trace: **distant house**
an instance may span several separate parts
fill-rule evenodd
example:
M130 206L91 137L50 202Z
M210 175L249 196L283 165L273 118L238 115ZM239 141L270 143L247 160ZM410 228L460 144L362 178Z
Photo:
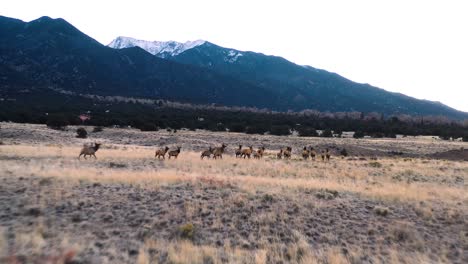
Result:
M354 131L343 131L341 135L342 138L353 138L355 133Z

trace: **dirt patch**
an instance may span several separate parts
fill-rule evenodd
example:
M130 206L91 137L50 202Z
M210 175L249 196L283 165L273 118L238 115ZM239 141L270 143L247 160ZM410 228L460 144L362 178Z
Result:
M427 156L428 158L437 159L441 159L457 161L468 161L468 149L460 149L456 150L451 150L442 152L438 152L431 154Z

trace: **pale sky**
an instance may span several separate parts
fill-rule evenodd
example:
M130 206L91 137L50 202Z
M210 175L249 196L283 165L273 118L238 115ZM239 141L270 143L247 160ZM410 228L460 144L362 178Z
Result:
M337 73L356 82L367 83L391 91L403 93L417 98L438 101L468 113L468 1L460 0L435 1L431 0L344 0L270 1L239 0L235 1L213 0L180 0L176 1L142 0L113 1L95 0L68 1L62 0L2 0L0 4L0 15L7 16L29 21L45 15L55 18L63 18L91 37L106 45L117 36L125 36L148 40L173 40L183 42L190 40L203 39L225 47L279 56L301 65L308 65Z

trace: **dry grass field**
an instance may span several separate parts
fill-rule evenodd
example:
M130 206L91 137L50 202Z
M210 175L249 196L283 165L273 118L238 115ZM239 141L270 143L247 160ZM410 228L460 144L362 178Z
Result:
M0 263L468 263L468 163L464 159L468 143L422 139L331 139L264 136L200 131L158 132L141 132L129 129L110 129L90 134L88 139L75 138L74 127L67 131L51 130L42 125L0 123ZM329 162L302 160L300 153L304 145L331 149L332 157ZM234 152L238 145L266 146L266 155L261 159L235 159ZM222 160L200 160L200 151L223 143L228 145ZM155 150L166 145L173 148L181 145L182 151L177 159L158 160L154 158ZM97 141L103 144L96 154L98 158L77 159L81 145ZM276 153L283 146L293 146L293 156L291 160L276 159ZM339 157L338 152L345 147L349 157ZM432 159L443 156L449 152L448 159Z

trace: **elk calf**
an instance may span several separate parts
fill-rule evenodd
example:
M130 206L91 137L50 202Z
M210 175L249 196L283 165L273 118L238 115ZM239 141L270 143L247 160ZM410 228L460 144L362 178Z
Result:
M287 147L286 150L283 150L283 155L285 159L290 159L291 157L292 148L291 147Z
M310 156L312 160L315 160L317 154L313 147L311 147L310 152Z
M165 159L165 156L167 152L170 149L166 146L164 149L160 149L155 152L155 158L157 157L159 160L162 156L163 159Z
M201 159L205 159L203 158L205 157L209 158L207 159L211 158L211 153L212 155L213 151L212 147L209 147L209 149L202 152L201 155Z
M279 153L277 153L277 158L280 159L282 158L283 154L283 149L280 149Z
M169 151L168 156L169 154L168 158L171 159L169 158L174 157L176 160L177 158L180 153L181 147L177 147L177 148L178 149Z
M310 154L310 151L306 148L308 147L304 147L302 152L302 156L304 160L307 160L309 158Z
M94 156L96 160L97 158L95 154L100 147L102 145L99 143L95 143L94 146L84 145L83 148L82 148L78 158L80 159L80 158L83 154L85 159L86 159L86 156Z
M242 154L242 145L239 145L239 146L238 150L237 148L235 152L236 158L240 158Z
M265 150L265 147L263 147L259 148L256 152L252 153L254 154L254 158L258 159L262 158Z
M260 159L260 156L258 152L256 151L254 151L253 154L253 158L256 159Z

